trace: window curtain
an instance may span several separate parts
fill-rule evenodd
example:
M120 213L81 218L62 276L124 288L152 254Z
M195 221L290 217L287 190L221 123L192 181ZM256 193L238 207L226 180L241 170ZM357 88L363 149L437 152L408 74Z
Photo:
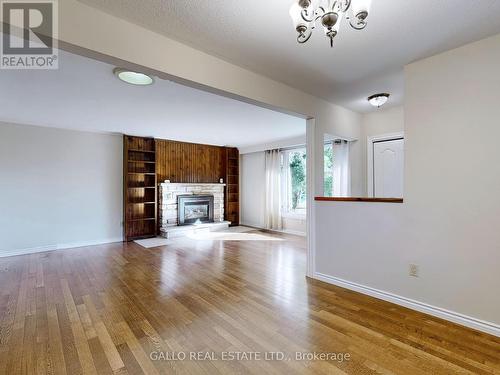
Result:
M281 205L280 193L281 167L281 156L279 150L270 150L266 152L265 159L266 191L265 204L265 225L267 229L278 230L282 230Z
M332 146L333 150L333 197L347 197L351 195L351 178L349 158L350 142L343 140L333 142Z

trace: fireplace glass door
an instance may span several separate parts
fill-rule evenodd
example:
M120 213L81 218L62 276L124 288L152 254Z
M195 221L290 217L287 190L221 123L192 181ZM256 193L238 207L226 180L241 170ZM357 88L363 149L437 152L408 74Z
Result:
M186 225L213 222L214 210L214 197L211 195L182 195L178 197L178 221L179 225Z

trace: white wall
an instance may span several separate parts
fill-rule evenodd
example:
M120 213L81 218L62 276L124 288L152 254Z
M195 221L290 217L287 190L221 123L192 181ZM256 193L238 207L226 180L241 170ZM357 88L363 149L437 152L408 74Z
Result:
M265 174L265 152L254 152L256 153L240 154L240 220L241 224L248 225L260 228L265 227Z
M500 35L408 65L406 69L405 128L406 139L404 204L337 203L327 202L317 204L316 228L317 246L315 265L317 276L336 283L338 278L421 302L412 306L426 311L426 304L447 310L431 309L433 313L500 335L500 278L499 274L500 256L500 174L498 149L500 108L500 76L498 72L500 57ZM417 264L420 269L420 278L408 277L409 263ZM374 289L364 289L370 293Z
M386 109L380 109L363 115L362 120L362 128L361 126L362 137L366 140L367 136L372 136L390 133L396 133L404 130L404 106L399 106Z
M122 235L122 137L117 135L109 135L0 123L0 256L10 255L24 249L41 250L48 248L69 247L93 243L121 241Z
M386 109L382 109L369 113L363 115L361 126L361 135L359 143L361 163L355 165L360 168L361 180L361 185L359 189L361 196L367 196L367 137L402 132L404 131L404 106L399 106Z

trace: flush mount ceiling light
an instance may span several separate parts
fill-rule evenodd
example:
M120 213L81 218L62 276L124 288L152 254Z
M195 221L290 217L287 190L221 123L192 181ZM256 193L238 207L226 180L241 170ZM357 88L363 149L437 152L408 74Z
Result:
M298 43L305 43L310 39L312 32L316 27L316 23L320 22L324 29L326 37L329 38L331 47L333 47L333 41L339 30L342 19L345 18L349 25L356 30L361 30L365 28L367 24L366 20L370 10L371 0L295 0L290 9L290 14L295 28L298 33L297 39Z
M369 103L375 107L379 108L387 102L390 95L391 94L385 93L378 93L380 94L375 94L370 96L367 100L369 101Z
M121 68L116 68L112 71L118 79L129 84L136 85L142 85L140 86L150 85L154 83L154 81L152 77L148 75L142 73L136 72Z

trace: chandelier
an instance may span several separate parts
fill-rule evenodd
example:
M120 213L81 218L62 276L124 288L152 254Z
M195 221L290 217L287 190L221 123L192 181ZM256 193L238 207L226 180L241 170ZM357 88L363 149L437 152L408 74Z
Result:
M302 44L307 42L310 38L314 29L316 28L316 24L320 21L325 33L326 37L329 38L331 47L333 47L333 41L339 30L342 19L344 17L353 29L360 30L365 28L367 24L366 20L370 11L371 0L296 0L290 9L290 15L298 34L297 41Z

